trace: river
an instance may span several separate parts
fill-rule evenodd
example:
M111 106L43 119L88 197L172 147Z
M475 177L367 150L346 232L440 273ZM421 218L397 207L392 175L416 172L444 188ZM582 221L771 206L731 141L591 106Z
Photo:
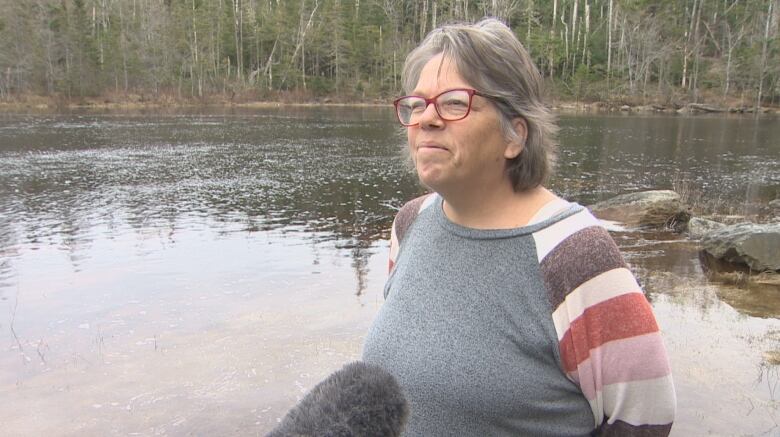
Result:
M359 358L363 338L381 304L387 265L389 227L396 208L423 191L405 166L400 150L405 140L388 108L276 108L138 112L0 113L0 420L3 435L263 435L316 383L346 362ZM701 269L697 242L677 234L618 228L612 233L652 302L670 354L678 396L678 414L672 435L780 435L778 397L780 342L780 289L771 286L731 285L710 280ZM701 212L728 221L774 219L766 204L780 195L780 123L777 118L714 116L693 117L622 115L562 116L558 172L549 186L562 196L586 205L621 193L649 189L676 189Z

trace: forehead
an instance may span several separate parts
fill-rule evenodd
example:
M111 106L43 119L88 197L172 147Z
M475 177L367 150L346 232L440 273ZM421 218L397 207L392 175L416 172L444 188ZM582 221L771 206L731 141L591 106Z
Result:
M429 60L422 69L416 86L413 93L426 96L431 96L453 88L472 88L461 76L456 64L451 58L446 57L442 54L438 54Z

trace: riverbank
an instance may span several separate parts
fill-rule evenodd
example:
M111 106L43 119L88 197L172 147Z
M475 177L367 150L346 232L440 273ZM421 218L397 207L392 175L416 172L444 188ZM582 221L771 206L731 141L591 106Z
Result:
M133 110L137 109L223 107L263 108L285 106L302 106L306 107L323 106L339 106L352 107L369 106L373 107L384 106L389 103L381 99L370 99L360 100L330 97L314 98L293 93L268 95L270 96L252 94L244 95L212 95L201 98L185 98L167 94L152 96L135 94L111 95L92 97L66 98L61 96L22 95L0 100L0 111L33 110L73 110L80 109Z
M780 108L770 107L751 107L739 105L728 105L724 106L713 104L692 103L664 105L666 104L631 105L620 103L598 101L600 102L560 102L552 107L559 112L591 112L602 113L606 112L641 113L695 114L716 113L747 114L776 114L780 113Z
M318 106L355 107L378 107L390 105L390 99L375 98L355 99L340 97L327 97L317 98L294 93L278 93L270 96L246 95L214 95L201 98L181 98L166 94L158 95L153 97L135 94L111 95L96 97L66 98L59 96L22 95L0 100L0 112L27 110L45 111L90 109L123 110L218 107L263 108L285 106L313 107ZM623 98L612 101L570 101L552 98L552 106L553 111L561 113L640 113L695 114L717 113L730 114L780 114L780 107L762 107L746 106L737 100L724 103L652 103L646 104L628 103Z

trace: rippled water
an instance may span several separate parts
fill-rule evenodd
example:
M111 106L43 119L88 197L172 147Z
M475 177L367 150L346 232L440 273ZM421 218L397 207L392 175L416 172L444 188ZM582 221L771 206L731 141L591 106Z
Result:
M404 167L399 149L404 140L387 109L278 108L240 111L216 110L185 114L136 114L0 115L0 394L0 422L8 435L263 434L314 384L345 362L358 357L363 336L379 306L387 261L386 239L395 208L423 191ZM699 265L697 244L678 235L627 229L613 233L651 298L670 350L680 402L675 435L780 435L776 395L778 372L773 355L780 347L780 291L775 287L741 287L708 281ZM780 124L773 118L572 116L563 118L558 173L550 187L584 205L624 192L655 188L675 188L706 213L763 220L773 219L767 202L780 196Z

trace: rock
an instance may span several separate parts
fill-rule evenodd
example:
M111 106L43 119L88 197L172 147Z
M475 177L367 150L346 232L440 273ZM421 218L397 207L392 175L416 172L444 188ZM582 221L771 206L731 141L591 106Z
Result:
M771 201L767 204L771 207L775 209L780 209L780 199L776 199Z
M631 111L631 107L628 105L623 105L620 107L620 111L627 112Z
M765 351L763 354L764 362L770 365L775 366L780 365L780 351L776 350L772 350L770 351Z
M709 233L722 228L727 225L717 222L701 218L693 217L687 222L687 232L690 238L699 239Z
M710 112L715 113L726 112L727 109L722 108L709 105L700 104L696 103L690 103L688 106L691 110L705 112Z
M692 112L692 111L689 107L685 106L684 107L677 109L676 112L680 114L688 114Z
M735 264L745 265L753 271L763 272L768 271L780 271L780 223L761 224L747 223L742 223L723 227L706 234L702 240L703 250L715 258Z
M595 216L603 220L617 221L630 226L670 227L681 232L690 218L690 214L680 201L680 197L676 192L669 190L656 190L624 194L595 204L589 207Z

